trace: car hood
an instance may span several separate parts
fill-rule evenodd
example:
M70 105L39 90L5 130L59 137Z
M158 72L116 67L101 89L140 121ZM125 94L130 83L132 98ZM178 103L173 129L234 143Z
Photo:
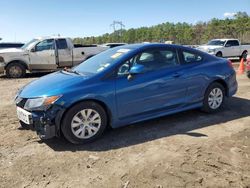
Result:
M24 98L32 98L43 97L48 96L61 95L67 91L74 89L75 87L82 86L82 82L88 78L90 77L88 76L78 75L74 73L70 73L63 71L59 71L42 77L36 80L31 82L21 89L19 93L18 92L19 97Z
M210 45L203 45L196 48L200 50L206 51L210 49L217 49L222 48L222 46Z

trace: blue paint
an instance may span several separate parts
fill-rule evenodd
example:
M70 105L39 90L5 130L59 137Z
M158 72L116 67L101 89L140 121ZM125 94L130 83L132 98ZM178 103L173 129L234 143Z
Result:
M204 95L207 88L215 79L225 83L227 87L227 96L229 97L235 94L237 90L237 84L234 69L228 65L227 60L215 57L205 53L193 49L175 45L155 44L139 44L135 45L130 45L114 48L100 54L75 68L73 69L79 72L79 74L62 71L50 74L32 82L23 88L19 95L21 98L33 98L45 96L63 95L54 105L59 106L61 110L65 110L77 103L84 100L93 100L98 101L105 105L109 112L111 127L117 127L162 116L186 110L201 107ZM179 55L179 64L159 70L141 73L140 67L136 70L139 74L134 74L132 79L128 79L128 75L120 76L116 76L117 69L127 60L137 54L149 49L160 49L169 48L176 50ZM89 72L84 72L84 64L94 63L101 60L104 55L115 53L115 58L108 59L110 63L96 72L91 72L91 66L88 68ZM186 50L190 52L199 54L204 59L200 62L186 64L180 54L181 50ZM124 51L124 48L126 52L121 54L117 54L114 52Z

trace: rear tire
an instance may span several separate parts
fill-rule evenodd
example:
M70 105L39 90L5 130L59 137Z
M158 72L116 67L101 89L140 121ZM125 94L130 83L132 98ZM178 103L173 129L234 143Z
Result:
M18 63L13 63L9 64L6 68L6 76L9 78L21 78L25 76L26 70L24 66L22 64Z
M250 79L250 71L249 71L246 73L248 78Z
M102 106L97 103L89 101L85 101L87 102L82 102L78 104L77 104L68 110L65 115L62 122L61 129L64 136L68 141L74 144L83 144L91 142L95 140L102 135L107 126L107 115L105 111L102 107Z
M210 84L206 91L204 96L203 103L202 111L209 113L217 112L218 111L223 107L225 96L225 88L219 83L215 82L215 83Z

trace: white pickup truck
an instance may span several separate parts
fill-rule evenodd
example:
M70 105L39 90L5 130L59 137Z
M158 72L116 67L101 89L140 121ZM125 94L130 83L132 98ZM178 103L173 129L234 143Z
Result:
M238 39L214 39L210 41L205 45L198 46L197 49L204 51L212 55L214 55L220 57L240 57L238 58L246 57L248 52L250 52L250 45L241 45Z
M70 38L60 37L40 37L32 40L19 49L15 48L5 49L0 50L0 74L6 72L7 77L14 78L19 78L25 76L27 71L32 72L45 72L52 71L66 67L72 67L79 64L85 60L109 48L110 47L102 47L95 45L90 45L86 46L80 45L74 45Z

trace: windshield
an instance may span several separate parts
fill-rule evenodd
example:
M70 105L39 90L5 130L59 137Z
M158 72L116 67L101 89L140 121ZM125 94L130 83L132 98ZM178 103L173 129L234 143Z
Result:
M117 48L115 48L107 50L85 61L79 65L74 68L72 69L77 72L94 74L101 72L113 64L117 59L121 58L132 49L127 49L119 47Z
M209 41L207 45L213 45L220 46L224 46L224 45L226 41L218 40L212 40L210 41Z
M33 43L37 42L38 40L39 39L34 39L32 40L21 47L22 49L26 49Z

